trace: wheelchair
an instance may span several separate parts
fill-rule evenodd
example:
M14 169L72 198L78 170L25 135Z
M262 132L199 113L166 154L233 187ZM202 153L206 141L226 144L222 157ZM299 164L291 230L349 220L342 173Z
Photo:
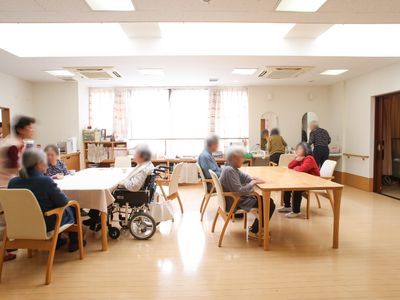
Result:
M149 205L153 200L156 188L155 180L157 175L154 173L148 176L141 190L133 192L123 188L118 188L112 193L116 201L108 207L108 233L111 239L118 239L122 230L129 230L131 234L135 239L142 240L150 239L156 231L156 223L152 216L149 213ZM113 222L118 222L121 228L113 226ZM117 220L114 220L116 214L118 216Z

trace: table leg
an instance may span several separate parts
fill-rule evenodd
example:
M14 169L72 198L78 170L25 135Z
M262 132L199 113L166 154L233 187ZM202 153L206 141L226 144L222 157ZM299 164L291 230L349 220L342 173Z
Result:
M102 247L102 251L107 251L108 249L108 238L107 233L108 235L107 218L107 213L103 212L101 212L101 229Z
M270 204L270 200L271 192L269 191L264 191L262 192L263 200L263 207L264 217L263 215L264 221L264 249L265 251L269 250L269 218Z
M340 211L341 199L342 191L342 187L341 189L337 189L333 190L333 196L334 200L333 205L334 222L333 231L333 248L336 249L339 247L339 231Z

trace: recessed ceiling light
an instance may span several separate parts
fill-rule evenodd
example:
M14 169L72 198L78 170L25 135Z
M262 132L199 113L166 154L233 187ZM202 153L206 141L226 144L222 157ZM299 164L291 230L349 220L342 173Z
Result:
M75 75L75 74L67 70L59 69L61 70L50 70L44 71L56 77L74 77Z
M134 11L135 9L133 4L131 0L85 0L92 10L99 11Z
M348 71L347 69L330 69L332 70L327 70L319 74L324 75L336 76L344 73Z
M235 68L232 72L232 74L239 75L252 75L259 69L253 68Z
M319 8L328 0L280 0L275 10L277 11L298 12L315 12L319 10Z
M164 70L162 69L138 69L138 71L144 75L153 75L160 76L164 75Z

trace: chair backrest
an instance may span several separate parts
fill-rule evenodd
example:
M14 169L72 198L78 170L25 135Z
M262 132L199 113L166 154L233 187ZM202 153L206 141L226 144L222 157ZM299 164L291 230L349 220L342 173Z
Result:
M131 157L129 156L118 156L114 158L116 159L115 160L114 167L117 168L127 168L132 166L131 159Z
M279 161L278 165L282 167L288 167L289 163L294 159L295 159L295 154L282 154L279 159Z
M199 172L201 180L203 187L203 188L206 194L208 193L208 191L206 179L202 170L199 164L197 162L196 165L198 170L198 174Z
M29 190L25 189L2 189L0 192L0 203L4 212L6 224L7 237L10 239L24 239L45 240L47 239L46 228L44 217L37 200L33 193Z
M215 172L214 172L211 170L209 170L211 176L214 184L217 195L218 203L219 206L225 213L226 209L226 201L224 196L223 195L223 190L220 182L218 177Z
M173 194L177 192L178 192L178 187L180 174L184 163L178 163L174 168L172 173L171 175L168 192L169 192L169 195Z
M334 173L335 168L337 164L337 162L332 160L326 160L321 167L320 172L320 176L323 177L332 177Z

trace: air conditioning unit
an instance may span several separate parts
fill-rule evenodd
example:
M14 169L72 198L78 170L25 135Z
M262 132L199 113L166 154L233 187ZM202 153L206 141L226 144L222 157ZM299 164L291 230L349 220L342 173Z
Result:
M106 80L120 78L122 77L119 72L118 72L113 68L115 67L72 67L68 68L64 68L82 77L82 78L98 80Z
M271 67L267 67L260 72L258 76L259 78L276 79L280 79L295 78L309 71L315 67L309 66L269 66Z

